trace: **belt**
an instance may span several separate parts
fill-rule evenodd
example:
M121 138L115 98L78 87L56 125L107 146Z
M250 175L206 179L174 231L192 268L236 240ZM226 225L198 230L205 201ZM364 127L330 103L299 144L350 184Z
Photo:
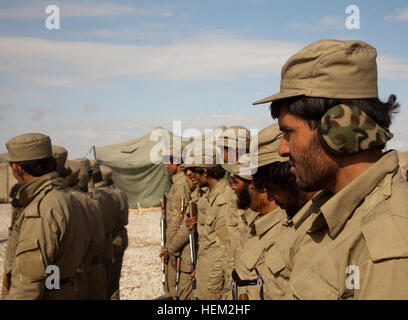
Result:
M232 272L232 277L238 287L247 286L257 285L257 283L258 279L243 280L241 279L240 278L235 269Z

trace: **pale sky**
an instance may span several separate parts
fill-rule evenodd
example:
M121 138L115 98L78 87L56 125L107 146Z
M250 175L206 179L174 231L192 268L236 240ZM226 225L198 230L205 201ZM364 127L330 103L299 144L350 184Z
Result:
M364 40L376 47L378 52L379 84L380 99L385 99L394 92L401 104L401 110L390 129L396 136L388 145L393 148L408 149L407 109L408 97L408 45L406 40L408 28L408 3L404 1L321 1L240 0L108 1L103 0L75 1L21 1L0 1L0 153L5 152L5 141L19 134L29 132L40 132L50 135L53 143L68 148L70 158L84 156L93 145L104 146L129 140L145 134L159 126L172 130L173 120L181 121L183 130L194 128L201 130L224 126L240 125L259 130L274 122L269 114L268 105L252 106L252 102L279 91L280 71L286 60L294 53L312 41L326 38ZM352 3L360 8L360 30L348 30L345 25L346 7ZM60 30L47 30L45 23L47 16L44 9L52 3L60 8Z

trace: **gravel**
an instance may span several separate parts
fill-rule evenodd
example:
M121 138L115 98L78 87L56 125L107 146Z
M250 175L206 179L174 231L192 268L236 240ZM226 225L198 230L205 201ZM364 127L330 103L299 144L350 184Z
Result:
M161 282L161 265L159 256L160 248L160 210L140 212L129 212L129 223L127 227L129 239L129 246L125 252L120 283L120 291L121 299L128 300L137 300L154 299L164 294ZM0 267L3 263L8 234L8 228L10 223L11 207L9 204L0 204Z

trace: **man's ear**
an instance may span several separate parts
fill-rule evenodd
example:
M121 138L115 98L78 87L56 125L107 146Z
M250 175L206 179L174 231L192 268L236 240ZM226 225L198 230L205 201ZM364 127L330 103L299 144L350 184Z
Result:
M23 180L24 178L24 172L20 165L16 163L11 163L13 164L10 164L12 171L15 176L17 176Z
M254 188L254 183L252 182L251 181L248 185L248 190L251 192L253 192Z
M207 178L207 168L203 168L203 176L204 174Z

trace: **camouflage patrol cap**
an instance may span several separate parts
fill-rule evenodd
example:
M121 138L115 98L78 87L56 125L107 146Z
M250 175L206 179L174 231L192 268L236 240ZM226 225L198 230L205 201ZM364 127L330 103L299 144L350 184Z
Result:
M378 124L364 112L357 107L340 104L329 109L323 116L320 122L318 130L318 135L321 143L335 153L347 155L356 153L384 145L389 140L394 136L389 130L383 128Z
M100 165L99 167L101 172L103 181L109 181L112 177L112 169L107 166L104 165Z
M53 156L56 160L57 164L57 171L60 172L62 171L65 165L66 159L67 161L68 152L65 148L58 146L53 145L52 148Z
M6 147L9 152L2 157L10 162L20 162L24 161L44 159L53 157L51 145L51 140L49 136L39 133L26 133L13 138L6 142Z
M94 175L101 171L97 160L92 160L88 161L90 162L90 169L92 173L92 175Z
M281 77L280 92L260 100L253 103L255 105L271 102L282 99L299 96L344 99L355 99L378 98L377 75L377 66L376 61L377 53L375 48L365 42L356 40L349 41L329 40L320 40L310 44L289 58L283 67L281 73Z
M228 147L234 149L244 149L249 151L250 143L250 131L246 128L242 126L232 126L224 130L223 134L218 138L217 144L222 147Z
M252 164L251 166L255 174L257 168L276 162L284 162L289 161L289 157L281 157L278 151L282 139L283 133L280 131L278 123L265 128L258 133L257 138L254 139L251 145L251 154ZM254 156L257 156L257 161L254 160Z

